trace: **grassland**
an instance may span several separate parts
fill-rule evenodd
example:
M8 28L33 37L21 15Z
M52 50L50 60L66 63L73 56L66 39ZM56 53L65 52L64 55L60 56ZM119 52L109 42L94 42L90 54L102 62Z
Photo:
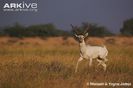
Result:
M87 86L86 84L90 82L115 82L121 83L119 82L133 83L133 38L131 37L116 37L94 38L89 38L85 41L93 45L101 45L105 44L107 47L109 51L108 60L107 65L108 65L106 74L104 73L101 67L96 68L96 64L97 64L96 61L93 61L93 65L90 69L88 66L88 62L90 62L86 60L82 61L79 65L78 73L74 73L76 63L79 57L79 50L78 43L72 38L64 38L60 37L54 38L24 38L22 39L5 37L1 37L0 40L0 88L112 88L112 86L103 86L99 87L93 86ZM114 87L117 88L132 88L132 86L128 87L120 86L122 87ZM99 70L95 72L95 69Z

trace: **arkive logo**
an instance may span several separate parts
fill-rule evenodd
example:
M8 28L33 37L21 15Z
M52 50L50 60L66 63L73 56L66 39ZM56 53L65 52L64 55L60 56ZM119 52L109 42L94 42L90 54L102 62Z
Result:
M13 3L5 3L3 6L3 11L36 11L34 12L38 11L37 3L33 2L35 3L27 3L23 1L24 2L17 3L11 2Z

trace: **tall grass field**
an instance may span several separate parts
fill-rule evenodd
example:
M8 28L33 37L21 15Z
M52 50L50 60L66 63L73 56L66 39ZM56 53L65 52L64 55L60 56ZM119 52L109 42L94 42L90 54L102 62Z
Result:
M93 59L93 66L89 68L89 60L84 60L79 63L79 67L77 73L74 72L77 61L80 55L79 54L79 44L74 39L70 37L66 38L61 37L41 38L36 37L34 38L20 38L0 37L0 88L133 88L132 84L133 82L133 38L131 37L107 37L103 38L89 37L86 41L87 44L94 45L106 45L107 48L109 52L108 54L107 71L105 72L103 71L102 66L97 67L97 61ZM95 83L99 84L99 86L97 85L90 85L90 83ZM125 83L122 87L122 85L117 85L117 83ZM107 87L106 85L100 85L100 83L107 83ZM114 83L114 85L108 84L110 83ZM132 85L126 85L126 83L130 84Z

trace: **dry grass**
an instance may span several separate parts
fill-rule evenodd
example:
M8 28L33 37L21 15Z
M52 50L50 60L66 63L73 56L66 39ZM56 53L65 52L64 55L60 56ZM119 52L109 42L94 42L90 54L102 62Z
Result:
M88 38L87 42L94 45L104 44L108 46L109 54L108 59L109 57L108 68L106 75L101 68L102 67L97 68L98 70L99 71L95 71L96 67L96 63L94 60L94 64L93 67L89 68L88 65L88 61L82 61L80 64L79 71L76 73L74 73L76 63L79 56L79 51L78 44L73 38L69 38L64 40L61 37L44 39L36 38L24 38L22 39L1 37L0 40L0 88L89 88L86 84L88 82L133 82L133 53L133 39L131 36L130 38L124 37L117 37L95 38ZM102 86L101 88L113 88L108 86L106 87ZM96 87L92 87L90 88L95 88ZM122 88L126 88L124 87L119 87ZM128 88L130 87L125 87Z

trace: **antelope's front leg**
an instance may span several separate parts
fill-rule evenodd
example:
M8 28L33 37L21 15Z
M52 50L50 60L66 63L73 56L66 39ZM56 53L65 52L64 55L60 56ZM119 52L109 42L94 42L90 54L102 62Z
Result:
M90 58L89 65L90 68L92 65L92 58Z
M80 57L77 62L75 70L75 74L77 71L79 62L83 60L83 59L84 58Z

